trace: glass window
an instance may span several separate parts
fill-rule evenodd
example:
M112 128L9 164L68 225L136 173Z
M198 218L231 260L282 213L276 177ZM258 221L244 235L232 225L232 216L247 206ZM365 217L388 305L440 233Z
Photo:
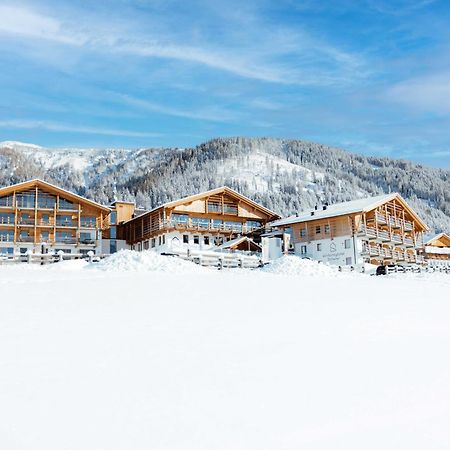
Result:
M56 225L59 226L73 226L72 216L66 215L57 215L56 220Z
M210 222L208 218L192 217L191 220L192 225L201 228L209 228L209 224Z
M186 224L188 221L188 215L186 214L172 214L171 217L172 222L176 224Z
M351 265L352 263L352 257L347 257L346 260L346 265Z
M150 245L149 241L147 240L148 241L144 241L144 250L148 250Z
M316 226L315 228L315 232L316 234L320 234L321 232L321 226Z
M14 239L14 232L9 230L4 230L0 231L0 241L3 242L12 242Z
M301 254L303 255L307 253L307 247L306 245L302 245L301 248Z
M0 247L0 254L9 254L9 255L14 253L14 249L10 247Z
M156 245L156 240L157 239L153 238L151 240L151 246L153 249Z
M234 221L224 221L224 225L225 229L233 230L234 231L242 231L242 223Z
M165 242L165 235L163 235L162 238L162 243L164 246Z
M22 208L34 208L35 206L35 193L17 193L16 196L17 207Z
M259 221L250 220L246 222L246 224L248 229L256 229L261 227L262 225L263 224Z
M224 204L223 211L224 214L236 214L238 213L238 209L236 205L228 204Z
M110 224L113 225L117 223L117 212L113 211L112 213L111 211L110 218Z
M217 202L208 202L208 212L212 212L221 213L222 211L221 204Z
M218 219L213 219L212 222L212 226L215 228L220 229L222 227L223 223L223 221Z
M0 213L0 224L14 224L15 220L15 215L11 213Z
M60 197L59 202L59 209L73 210L78 208L78 206L74 204L74 203L70 201Z
M331 233L330 232L330 226L329 224L325 224L324 228L324 232L327 234Z
M183 243L187 243L185 244L189 243L189 236L187 235L183 235Z
M306 228L301 228L300 231L300 237L306 237Z
M117 237L117 228L116 226L112 226L110 229L110 238L112 239L116 239Z
M321 251L322 249L322 245L323 244L319 243L317 245L317 251Z
M351 243L350 239L346 239L344 242L345 249L347 249L351 248Z
M39 208L48 209L54 209L54 207L56 203L56 197L49 194L38 192L38 206Z
M195 244L199 244L199 236L194 236L193 239L193 243Z
M204 243L205 245L209 245L210 244L210 240L209 236L204 236Z
M49 239L49 232L47 231L41 231L40 236L41 243L42 242L47 242Z
M13 196L11 195L9 196L0 197L0 206L7 207L12 207L13 205Z
M94 228L96 227L96 217L94 216L81 216L80 219L80 223L81 227L85 227Z

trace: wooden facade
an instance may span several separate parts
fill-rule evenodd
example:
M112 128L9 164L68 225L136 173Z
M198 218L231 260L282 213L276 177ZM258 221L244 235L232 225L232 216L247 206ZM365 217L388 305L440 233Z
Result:
M218 236L230 239L240 234L245 234L264 227L269 222L280 217L278 215L246 197L227 187L222 187L216 189L188 197L162 205L146 213L132 219L119 226L119 236L131 245L148 240L172 231L177 231L185 233L207 234L211 236Z
M109 208L48 183L41 180L33 180L0 189L0 247L4 249L19 248L38 250L44 245L48 248L65 248L72 247L85 250L94 249L98 246L102 231L108 227Z
M355 237L360 241L361 245L360 253L365 261L375 264L396 262L423 263L423 258L418 251L423 246L423 232L428 229L424 223L399 194L391 194L382 200L371 205L368 198L368 207L362 207L358 210L346 212L344 207L336 208L337 214L327 213L328 207L324 206L311 212L309 217L303 217L298 220L292 219L291 223L280 224L279 229L288 230L291 235L291 241L294 245L311 243L315 241L330 240L345 237ZM332 206L328 210L333 211Z
M450 266L450 236L444 233L440 233L440 234L434 237L425 243L423 255L428 263L434 263L441 262L445 264L446 266Z

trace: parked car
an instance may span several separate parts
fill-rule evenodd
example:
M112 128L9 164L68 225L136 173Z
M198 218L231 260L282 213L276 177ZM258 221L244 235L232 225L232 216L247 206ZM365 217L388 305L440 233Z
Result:
M376 274L377 276L382 275L387 275L387 267L384 265L379 265L376 270Z

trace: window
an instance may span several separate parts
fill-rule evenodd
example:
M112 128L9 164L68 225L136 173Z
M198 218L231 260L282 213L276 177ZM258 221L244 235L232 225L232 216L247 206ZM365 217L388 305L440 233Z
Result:
M16 195L16 199L17 207L22 208L34 208L35 206L35 193L19 193Z
M56 225L59 226L73 226L72 216L66 215L57 215L56 220Z
M77 205L74 204L74 203L63 198L60 198L59 201L59 209L72 210L78 209Z
M0 213L0 224L14 224L15 220L15 215L10 213Z
M224 204L223 211L224 214L238 214L238 209L236 205L230 204Z
M352 257L347 257L346 260L346 265L351 265L352 263Z
M56 242L73 243L75 242L75 240L73 236L72 236L70 232L56 232Z
M48 242L49 238L49 232L47 231L41 231L40 236L40 241L43 242Z
M117 223L117 212L113 211L112 213L111 211L110 218L110 224L113 225Z
M47 214L43 214L41 218L41 222L39 222L43 225L49 225L50 223L49 215Z
M149 249L149 241L145 241L144 244L144 249L147 250Z
M322 249L322 244L321 243L317 243L317 251L321 251Z
M195 235L193 238L193 243L195 244L199 244L199 236Z
M80 242L84 244L94 244L94 240L90 232L81 232L80 235Z
M306 237L306 228L301 228L300 231L300 237Z
M140 243L142 242L138 243L138 251L142 251L142 243Z
M205 218L193 217L191 220L192 225L199 228L204 228L208 229L209 227L209 219Z
M301 248L301 254L304 255L307 253L307 247L306 245L302 245Z
M260 221L248 220L246 223L247 229L251 230L259 228L261 228L262 224Z
M188 244L189 242L189 236L187 235L183 235L183 243Z
M344 246L346 250L347 249L351 248L351 241L350 239L346 239L344 242Z
M221 229L222 225L223 225L223 221L218 219L213 219L212 221L212 225L214 228Z
M10 196L0 197L0 206L7 207L12 207L13 205L13 197L12 195Z
M329 224L325 224L324 229L325 234L329 234L330 232L330 226Z
M156 244L156 238L152 238L151 241L151 248L155 248Z
M161 246L162 242L162 238L160 235L158 238L158 245Z
M171 217L172 222L175 224L187 224L188 220L188 215L184 214L172 214Z
M45 209L54 209L54 207L56 203L56 197L49 194L41 193L43 192L38 192L38 208Z
M71 249L66 249L56 248L55 251L56 254L60 253L58 252L62 252L68 254L72 253L71 252Z
M95 228L96 226L96 217L94 216L81 216L80 221L81 228L82 227L91 228Z
M0 254L4 254L2 255L8 254L12 254L14 253L14 249L10 247L4 247L0 248Z
M204 236L204 243L205 245L209 245L210 244L210 240L209 236Z
M234 221L224 221L224 228L229 230L238 231L242 231L242 223Z
M0 231L0 242L13 242L14 240L14 232L12 231Z
M117 237L117 228L116 226L112 226L110 229L110 239L116 239Z
M316 234L320 234L321 232L321 226L316 226L315 228L315 232Z
M117 251L117 241L112 240L110 241L109 242L109 253L116 253Z
M208 202L208 212L216 212L221 213L222 211L221 204L216 202Z
M165 242L165 235L163 235L162 238L162 243L164 246Z

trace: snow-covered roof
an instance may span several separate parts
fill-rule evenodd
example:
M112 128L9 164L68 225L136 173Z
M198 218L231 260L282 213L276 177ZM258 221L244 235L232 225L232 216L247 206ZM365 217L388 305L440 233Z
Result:
M46 187L51 188L66 195L70 198L73 198L92 205L101 209L107 212L112 210L106 206L67 190L48 182L38 178L37 178L26 181L18 183L0 188L0 193L7 193L14 190L18 188L26 188L38 185Z
M231 248L240 244L243 242L249 242L253 245L259 248L261 248L259 245L249 238L245 236L241 236L226 242L223 244L217 247L216 250L227 249Z
M427 241L426 240L425 245L429 245L433 243L434 241L442 239L445 241L446 241L450 242L450 236L443 232L436 235Z
M407 207L409 211L422 226L426 229L426 226L413 210L409 207L404 199L397 193L391 193L370 197L329 205L324 209L321 205L317 210L312 209L302 212L297 215L291 216L287 218L275 221L270 224L273 226L280 226L311 221L321 219L370 211L383 204L394 199L397 199Z

